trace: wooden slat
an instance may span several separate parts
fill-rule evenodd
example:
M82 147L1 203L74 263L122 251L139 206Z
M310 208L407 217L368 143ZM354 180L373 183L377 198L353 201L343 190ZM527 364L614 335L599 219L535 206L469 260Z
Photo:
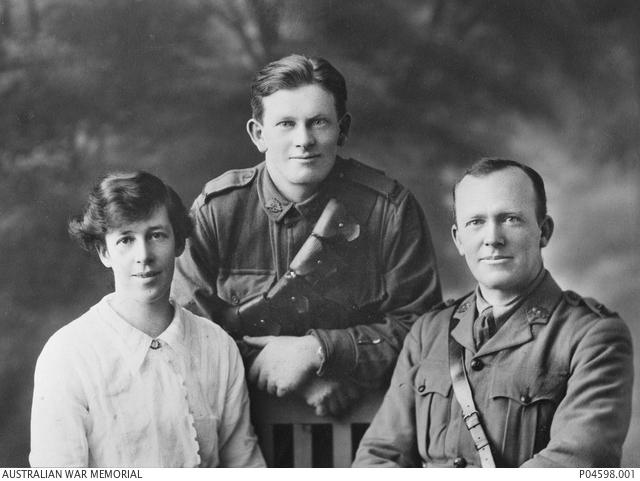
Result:
M351 423L336 423L332 425L333 435L332 434L333 447L333 467L350 467L352 460L352 440Z
M280 424L293 425L293 460L295 467L312 467L313 458L311 424L331 424L333 428L333 446L326 446L327 449L332 449L334 467L347 467L352 463L351 425L355 423L369 423L377 411L384 395L384 391L368 391L347 414L338 418L316 416L313 408L309 407L302 399L294 396L277 398L262 391L250 390L252 420L260 439L260 445L268 465L273 466L274 456L273 425ZM319 449L325 449L324 445Z
M270 467L274 466L274 440L273 433L274 429L272 424L259 423L254 426L263 455L268 466Z
M310 424L293 424L293 467L307 468L312 467L312 433Z

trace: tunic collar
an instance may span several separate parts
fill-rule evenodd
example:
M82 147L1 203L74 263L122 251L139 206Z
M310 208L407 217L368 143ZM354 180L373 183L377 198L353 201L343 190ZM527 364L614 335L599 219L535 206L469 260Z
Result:
M487 302L483 296L479 285L475 288L476 302L475 300L476 314L483 312L488 307L493 307L493 315L498 329L516 310L524 300L528 298L535 289L541 284L545 277L546 270L541 266L540 270L536 276L523 293L514 298L506 304L502 305L492 305Z
M498 351L525 343L533 339L533 335L531 327L534 324L546 324L562 296L562 291L548 272L544 269L544 274L533 290L520 304L504 323L502 327L484 344L478 352L479 356L487 355ZM459 320L457 325L452 332L453 337L468 350L475 353L472 328L476 315L476 293L475 291L459 305L454 314Z
M265 164L259 175L258 182L258 192L261 204L268 217L273 221L280 222L288 218L295 219L299 216L310 218L315 218L319 216L327 202L329 198L322 183L317 192L309 198L299 203L292 202L280 193L269 174Z
M260 171L258 179L258 192L260 200L264 210L270 219L276 222L280 222L294 206L292 202L287 199L280 193L270 177L265 163L264 168Z

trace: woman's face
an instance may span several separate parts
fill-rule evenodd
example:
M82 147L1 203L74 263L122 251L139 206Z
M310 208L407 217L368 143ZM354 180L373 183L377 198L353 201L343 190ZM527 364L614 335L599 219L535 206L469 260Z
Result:
M145 219L137 222L128 223L113 229L109 229L105 236L105 246L98 251L102 263L113 271L115 287L115 295L122 300L134 301L139 303L150 304L157 302L168 302L176 254L176 245L173 229L165 206L160 206Z

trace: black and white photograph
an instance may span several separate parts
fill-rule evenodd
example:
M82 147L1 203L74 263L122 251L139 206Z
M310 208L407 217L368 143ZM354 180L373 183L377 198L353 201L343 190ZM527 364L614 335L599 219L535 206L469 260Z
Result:
M631 477L640 463L640 241L640 2L631 0L0 0L0 468L349 468L416 467L433 468L618 468L616 477Z

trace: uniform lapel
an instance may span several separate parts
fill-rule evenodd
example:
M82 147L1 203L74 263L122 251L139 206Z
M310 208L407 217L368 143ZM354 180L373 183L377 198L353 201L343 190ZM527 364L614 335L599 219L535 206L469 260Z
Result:
M533 336L531 325L536 323L541 324L546 324L562 295L562 291L547 271L544 279L540 284L523 302L492 338L487 341L478 352L479 357L521 345L532 340Z
M475 352L475 345L473 337L473 323L475 318L476 308L475 310L476 300L475 290L474 292L461 302L453 315L459 321L451 332L452 337L461 345L471 352Z

